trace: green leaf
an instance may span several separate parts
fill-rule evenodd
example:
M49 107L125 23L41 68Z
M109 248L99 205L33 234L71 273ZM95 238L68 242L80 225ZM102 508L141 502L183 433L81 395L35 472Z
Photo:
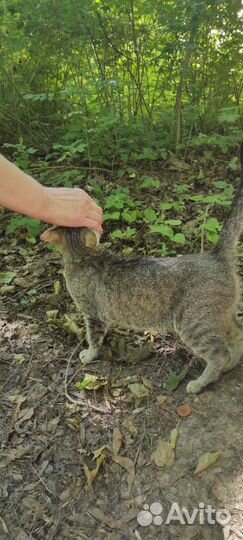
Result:
M213 184L216 188L220 189L224 189L228 186L227 182L221 180L213 182ZM234 157L233 159L235 159Z
M203 228L208 231L212 232L216 232L220 230L221 228L220 224L217 219L218 218L209 218L204 225Z
M125 209L122 213L122 217L127 223L131 223L136 222L139 217L141 216L141 212L137 210L134 210L130 211L127 209Z
M76 382L75 385L77 389L83 389L88 387L92 382L91 380L87 379L82 379L84 380L80 382Z
M120 219L120 213L119 211L116 211L112 212L105 212L104 215L104 221L116 221Z
M168 225L174 226L181 225L182 221L181 223L181 220L177 219L179 220L173 219L169 219L171 220L166 220L165 224L166 223Z
M160 182L159 180L149 176L144 176L139 186L140 189L159 189L160 187Z
M153 233L161 234L162 235L172 239L174 235L174 233L172 229L168 226L163 224L159 225L155 224L156 225L150 225L150 232Z
M174 203L172 202L166 202L164 203L160 203L160 209L163 210L169 210L173 208L174 207Z
M6 229L8 234L10 234L14 232L19 229L23 228L27 229L30 236L31 237L35 238L40 234L41 228L41 224L39 220L34 219L27 217L18 216L14 216L10 221Z
M6 272L0 273L0 282L9 285L7 284L11 284L11 283L16 276L17 275L16 272L10 271L8 272Z
M215 245L218 243L219 238L219 234L217 232L213 232L209 231L206 233L206 237L209 242Z
M186 239L184 235L185 234L180 233L176 233L173 238L173 242L174 242L178 244L183 245L186 243Z
M151 208L146 208L144 212L144 216L147 221L154 222L157 218L156 212Z
M167 390L170 391L174 391L186 376L188 372L188 368L184 368L180 373L176 374L175 372L171 371L164 385Z

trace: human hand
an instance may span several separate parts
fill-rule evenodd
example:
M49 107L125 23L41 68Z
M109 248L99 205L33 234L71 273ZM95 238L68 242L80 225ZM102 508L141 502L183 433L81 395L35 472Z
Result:
M77 188L52 188L48 187L43 189L45 189L47 197L47 204L45 214L43 220L50 224L68 227L88 227L96 230L100 233L102 233L102 227L103 215L102 210L88 194L84 190Z

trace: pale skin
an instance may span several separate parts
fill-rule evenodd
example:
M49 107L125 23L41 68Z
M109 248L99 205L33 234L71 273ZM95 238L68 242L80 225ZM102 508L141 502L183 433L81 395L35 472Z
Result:
M60 187L56 188L46 187L37 182L36 180L21 170L5 158L0 155L0 205L15 212L23 214L50 224L68 227L86 227L94 229L102 234L102 210L96 203L84 190L77 188L64 188Z

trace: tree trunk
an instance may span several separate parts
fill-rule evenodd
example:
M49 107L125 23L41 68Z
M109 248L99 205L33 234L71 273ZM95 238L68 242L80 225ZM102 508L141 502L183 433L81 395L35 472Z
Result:
M191 27L189 38L184 59L182 65L176 96L175 114L176 116L176 127L175 144L178 145L181 141L181 116L182 102L182 98L184 83L185 79L187 75L189 66L193 51L194 51L195 41L198 33L202 11L202 6L195 7L196 12L192 15L190 27Z

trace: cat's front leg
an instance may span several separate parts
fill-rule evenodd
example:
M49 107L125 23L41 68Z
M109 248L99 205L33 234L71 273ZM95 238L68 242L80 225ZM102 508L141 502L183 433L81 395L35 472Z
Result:
M83 365L84 364L92 363L91 362L96 359L99 353L106 333L106 329L104 323L97 319L90 317L85 317L86 331L86 337L89 347L80 352L79 357Z

